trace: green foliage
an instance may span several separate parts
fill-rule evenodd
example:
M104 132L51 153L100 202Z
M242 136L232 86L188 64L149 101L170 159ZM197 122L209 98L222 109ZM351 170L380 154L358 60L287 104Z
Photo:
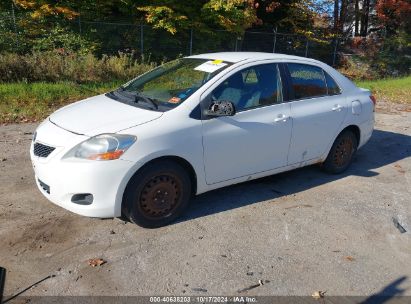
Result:
M355 80L371 80L379 78L378 72L373 69L367 60L362 56L354 55L352 56L347 56L340 59L340 64L339 71L344 75L350 79Z
M405 31L391 37L385 39L382 44L380 48L375 53L370 55L369 61L376 71L377 70L380 75L385 77L390 76L406 75L411 73L411 33L406 33Z
M370 89L375 96L376 96L377 100L398 103L407 104L411 104L411 98L410 94L411 90L411 76L400 78L393 78L383 79L372 81L357 81L357 85L363 88Z
M96 44L88 41L78 34L73 32L66 28L64 28L58 25L50 30L41 29L43 34L40 38L36 39L33 43L32 50L36 52L58 50L62 53L76 53L79 55L85 55L95 50Z
M356 51L356 55L342 58L340 64L340 69L344 74L353 79L374 79L409 75L411 72L411 34L404 31L394 35L380 40L360 38L354 39L349 49Z
M177 29L187 28L188 22L188 17L177 13L171 8L166 6L144 6L137 9L146 13L146 21L151 24L152 24L154 28L159 29L163 29L173 34L177 33Z
M150 5L146 5L137 7L138 11L144 12L146 21L158 29L163 29L173 34L179 31L192 27L206 31L215 28L219 28L227 30L234 33L242 33L245 29L250 27L257 19L256 15L256 11L253 5L255 1L239 0L225 0L191 1L188 5L186 1L171 0L166 0L162 1L153 1Z
M119 51L126 52L140 52L139 57L144 54L149 54L154 61L170 60L182 55L187 55L191 49L195 53L237 50L262 51L271 51L273 43L272 31L277 28L279 33L289 33L297 35L276 35L276 52L305 56L307 38L309 42L308 56L331 63L334 48L330 41L336 33L332 26L333 4L339 1L327 0L201 0L196 1L180 0L123 0L119 1L107 0L86 0L82 1L66 0L6 0L0 2L0 52L15 52L21 54L44 51L53 51L62 55L75 54L83 57L81 65L93 70L101 68L92 68L93 59L88 58L89 52L100 58L105 54L115 54ZM372 40L364 45L362 53L357 53L354 47L346 48L345 53L358 55L359 60L347 62L343 62L347 74L355 78L372 78L406 74L410 72L410 45L409 18L410 6L406 0L380 0L371 1L377 10L372 20L373 26ZM50 75L52 79L66 77L67 72L59 66L71 66L62 59L57 61L57 75ZM344 12L349 15L354 11L352 0L343 2L350 5ZM248 29L257 32L267 32L265 37L243 32ZM347 30L354 18L344 18ZM140 25L146 24L143 36ZM13 6L16 17L15 23L12 12ZM30 66L29 71L38 70ZM389 34L384 39L384 31ZM96 20L106 23L92 22ZM15 74L15 69L9 73Z
M21 39L25 32L21 25L13 20L13 17L10 11L0 11L0 52L10 51L19 52L23 52L31 47L30 43L25 39Z
M44 83L46 82L34 83L29 84L21 82L19 83L0 83L0 123L24 122L31 121L35 121L43 119L55 110L66 104L109 91L119 86L121 82L95 83L91 83L80 85L70 82Z
M135 59L133 54L120 53L116 56L104 56L100 59L89 53L82 55L76 53L68 54L63 54L53 51L46 52L34 52L31 54L20 55L12 53L8 53L0 54L0 82L15 82L22 81L29 82L44 81L53 82L66 80L80 83L101 81L104 82L116 80L126 81L153 68L155 64L142 62Z
M243 33L245 29L250 28L257 20L256 10L254 6L254 2L252 0L250 6L250 1L240 0L229 0L225 1L219 0L211 0L203 6L202 11L205 20L209 20L213 22L228 31L235 33Z

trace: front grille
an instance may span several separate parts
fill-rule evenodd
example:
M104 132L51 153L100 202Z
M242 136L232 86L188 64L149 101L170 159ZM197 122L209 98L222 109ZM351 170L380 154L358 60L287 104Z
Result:
M40 143L36 142L35 144L34 142L34 154L35 156L44 157L44 158L48 157L50 153L52 153L55 149L55 148L50 146L44 145Z
M46 184L39 179L38 180L39 184L42 189L48 194L50 194L50 189L49 185Z

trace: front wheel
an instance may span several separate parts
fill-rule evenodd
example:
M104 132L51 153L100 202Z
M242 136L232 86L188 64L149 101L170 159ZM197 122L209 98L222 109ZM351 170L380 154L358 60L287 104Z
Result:
M337 137L326 159L323 164L322 168L328 173L337 174L341 173L348 168L357 149L358 144L358 140L353 132L349 130L345 130Z
M130 181L125 191L123 202L123 212L131 221L140 226L147 228L154 228L164 226L170 223L183 213L187 206L191 195L191 183L190 178L185 169L175 162L165 160L156 162L143 167Z

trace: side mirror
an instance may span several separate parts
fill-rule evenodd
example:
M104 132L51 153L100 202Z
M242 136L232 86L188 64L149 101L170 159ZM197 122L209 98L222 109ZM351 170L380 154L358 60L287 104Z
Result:
M236 112L235 107L233 103L229 101L216 101L211 104L209 109L206 111L206 115L211 116L219 117L224 116L234 116Z

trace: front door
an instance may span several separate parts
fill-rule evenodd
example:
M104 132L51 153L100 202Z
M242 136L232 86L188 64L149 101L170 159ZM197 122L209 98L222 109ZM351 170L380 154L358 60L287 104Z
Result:
M253 174L281 167L286 165L291 134L292 125L290 117L290 103L283 103L281 78L277 64L264 64L247 68L228 77L215 89L204 102L206 107L214 100L224 100L233 102L237 112L234 116L226 117L204 117L203 124L204 163L207 183L212 184Z

